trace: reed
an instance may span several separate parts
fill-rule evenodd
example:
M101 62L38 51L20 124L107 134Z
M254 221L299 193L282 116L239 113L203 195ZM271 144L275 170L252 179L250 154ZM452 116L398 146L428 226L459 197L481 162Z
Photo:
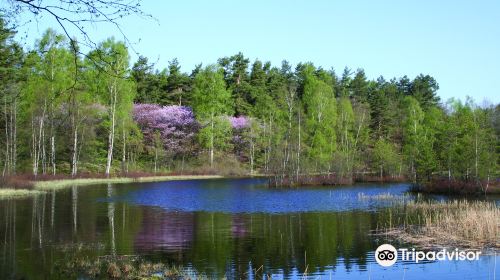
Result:
M500 209L495 203L483 201L454 200L445 202L423 201L412 201L402 205L397 211L404 214L399 215L398 223L399 227L393 228L391 224L385 225L384 234L390 235L398 239L426 247L439 245L444 246L478 247L487 248L500 248ZM394 214L390 211L391 219Z

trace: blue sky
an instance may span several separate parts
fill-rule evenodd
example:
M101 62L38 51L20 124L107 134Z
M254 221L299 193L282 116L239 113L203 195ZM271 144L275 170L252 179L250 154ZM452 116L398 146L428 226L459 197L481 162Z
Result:
M234 54L240 51L252 60L258 58L279 65L284 58L294 64L309 61L328 70L332 66L339 75L345 66L355 69L363 68L370 79L383 75L386 79L408 75L411 79L420 73L429 74L435 77L440 85L439 95L445 100L451 97L464 99L466 95L472 96L480 104L486 99L493 103L500 103L500 1L486 0L469 1L427 0L412 1L400 0L362 1L358 0L334 1L255 0L251 1L205 1L199 0L165 1L143 0L143 10L153 15L158 21L134 17L123 20L122 26L137 52L156 62L158 68L163 69L173 57L177 57L184 71L189 72L198 63L208 64L216 62L217 58ZM26 26L27 42L39 37L47 26L56 26L48 17L38 23ZM99 25L87 30L97 41L113 35L119 40L121 36L114 27ZM132 60L137 58L133 53Z

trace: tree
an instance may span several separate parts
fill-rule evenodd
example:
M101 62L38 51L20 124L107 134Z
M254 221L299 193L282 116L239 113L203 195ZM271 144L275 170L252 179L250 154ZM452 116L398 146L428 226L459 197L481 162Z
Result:
M394 176L397 172L400 161L396 148L393 144L389 142L384 139L378 139L375 143L372 152L372 159L373 167L377 168L378 166L379 171L379 175L382 180L384 175L385 174Z
M353 164L353 160L352 156L355 143L354 134L354 114L353 109L351 103L349 99L345 97L341 97L338 103L337 124L336 129L337 135L336 137L339 142L338 146L337 159L342 161L340 172L344 177L345 173L350 174L352 170Z
M492 109L482 108L478 107L469 97L465 104L456 100L449 100L449 115L446 127L441 140L445 147L443 156L440 157L444 160L443 166L447 166L449 179L453 178L465 181L473 181L479 186L486 187L489 183L489 179L497 168L495 147L496 137L492 121ZM488 181L483 185L483 180Z
M21 90L21 80L22 73L21 69L24 58L23 52L21 48L14 40L15 31L7 27L4 18L0 16L0 102L3 103L3 109L0 118L0 127L5 126L0 130L5 133L0 134L0 143L4 144L1 150L4 154L0 159L3 164L2 176L16 172L17 158L17 148L18 144L17 137L17 115L19 99L19 93Z
M419 101L421 107L426 110L432 106L437 106L440 99L439 98L436 93L439 88L438 84L434 78L428 75L421 74L415 78L412 82L410 89L411 94L415 99Z
M219 65L222 67L227 87L232 93L234 107L236 115L247 115L251 114L252 108L254 101L252 98L250 86L248 82L249 78L248 71L249 59L244 57L244 56L241 52L230 57L225 57L218 60Z
M180 106L184 105L189 105L190 102L189 93L185 91L188 89L189 83L189 78L186 74L181 72L180 69L181 68L177 59L176 58L169 62L167 82L166 89L168 93L168 100L173 104L177 104Z
M193 85L193 108L196 115L202 122L203 127L200 132L202 135L200 138L205 147L209 149L210 166L213 166L214 156L214 149L223 145L223 137L221 140L222 133L230 126L228 121L225 121L220 118L222 115L231 113L231 94L226 88L223 74L221 69L214 65L210 65L201 70L195 77Z
M437 169L436 156L432 147L435 140L436 124L438 117L435 111L431 111L426 115L422 110L417 100L411 96L407 96L404 101L405 106L404 135L404 150L410 167L410 171L413 176L414 182L421 183L429 181L432 174Z
M12 0L0 9L0 13L13 21L18 18L20 14L28 13L32 15L36 21L41 20L44 16L49 17L55 20L69 41L71 46L75 46L76 40L74 39L78 33L82 39L80 43L92 48L97 46L85 30L91 25L97 23L101 24L106 23L113 25L124 37L128 43L128 40L121 28L119 22L124 16L133 15L152 18L141 10L140 0L129 1L123 0L102 1L100 0L59 0L55 2L46 0L33 1L27 0ZM77 47L71 47L75 54L80 53Z
M315 76L313 72L314 69L312 65L307 65L304 70L304 90L303 99L305 111L306 124L309 138L308 142L310 158L315 159L316 170L329 170L333 153L336 148L336 138L334 129L337 117L336 108L336 102L332 88L324 81Z
M370 126L372 133L372 138L376 140L377 139L384 138L388 136L388 132L389 112L389 99L386 92L387 87L387 83L383 77L379 77L376 82L373 86L374 89L370 91L368 98L368 102L370 106L370 113L371 121Z
M199 125L194 116L192 109L188 107L174 105L168 106L163 106L152 104L135 104L133 114L134 121L139 125L144 136L145 143L149 146L154 146L153 136L158 133L165 151L173 156L183 155L188 152L189 144L194 141L195 135L198 131Z
M129 57L127 48L123 42L118 42L113 39L108 39L99 45L99 47L88 56L93 57L99 57L99 61L103 62L94 69L94 73L96 81L94 90L96 95L100 96L105 103L107 103L108 109L108 119L109 123L107 155L105 173L108 177L111 171L115 138L115 132L117 123L122 123L124 119L129 117L132 107L134 96L134 86L128 78L128 69ZM99 71L99 69L105 69L105 71Z
M357 101L362 102L366 102L368 101L369 89L369 82L367 78L363 69L358 69L355 74L354 78L352 80L349 85L350 92L352 92L352 97L356 99Z
M163 72L157 73L154 72L154 64L149 64L147 57L139 56L138 60L134 64L131 70L131 76L134 80L137 88L137 93L135 98L135 102L144 103L149 103L160 104L160 98L165 94L164 90L166 82L162 84L162 80L167 80Z
M56 137L57 131L62 124L63 117L61 115L62 106L67 107L67 100L71 89L76 84L74 79L76 70L73 56L69 50L64 36L56 33L49 28L44 34L41 40L36 43L36 51L29 54L27 60L30 71L28 75L27 82L23 95L23 99L24 123L31 125L31 143L32 171L35 176L38 174L40 166L44 175L50 167L52 174L56 174L56 157L57 141Z
M229 119L233 131L233 135L232 142L234 151L236 155L239 159L244 161L248 160L250 165L250 174L254 174L254 170L256 159L256 154L259 149L262 145L262 140L260 136L261 132L261 125L257 119L247 117L243 116L237 117L230 117Z

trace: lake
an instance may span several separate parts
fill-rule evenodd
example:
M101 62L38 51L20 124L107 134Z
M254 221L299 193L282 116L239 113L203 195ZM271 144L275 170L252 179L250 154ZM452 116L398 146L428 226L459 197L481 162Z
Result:
M109 255L140 255L146 259L176 265L214 278L243 279L301 279L305 276L312 279L492 279L500 277L500 260L493 254L481 256L480 261L441 261L421 263L397 262L393 267L385 268L377 264L374 258L374 251L381 244L390 242L370 233L387 222L388 216L383 214L383 210L393 206L389 200L362 199L362 195L389 194L410 200L415 198L407 193L409 184L363 184L340 187L308 187L297 189L268 189L263 179L214 179L169 182L124 184L74 187L30 198L0 201L0 279L64 279L57 268L67 259L76 256L94 257Z

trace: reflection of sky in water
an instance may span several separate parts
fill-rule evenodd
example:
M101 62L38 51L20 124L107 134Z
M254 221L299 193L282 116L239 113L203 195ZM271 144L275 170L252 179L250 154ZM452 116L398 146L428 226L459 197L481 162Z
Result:
M367 196L383 194L389 194L402 197L408 189L409 184L390 184L378 185L366 184L347 187L308 187L292 189L268 189L263 180L250 180L224 180L196 181L152 183L138 190L130 192L123 196L114 198L119 201L124 201L139 205L156 206L167 210L180 211L198 211L236 213L255 213L259 212L268 213L317 212L362 210L373 211L380 207L390 206L394 202L390 200L366 199L360 199L358 194L362 193Z
M377 264L374 259L372 251L366 265L351 264L347 266L343 264L343 259L339 258L335 267L327 266L320 272L308 275L308 279L404 279L408 280L419 279L451 279L455 280L462 279L496 279L500 270L500 256L489 255L481 257L479 261L439 261L423 263L404 263L398 262L391 267L385 268ZM287 275L286 279L305 279L304 274L299 272L297 269L293 269L291 275ZM285 279L282 270L271 270L272 279Z

